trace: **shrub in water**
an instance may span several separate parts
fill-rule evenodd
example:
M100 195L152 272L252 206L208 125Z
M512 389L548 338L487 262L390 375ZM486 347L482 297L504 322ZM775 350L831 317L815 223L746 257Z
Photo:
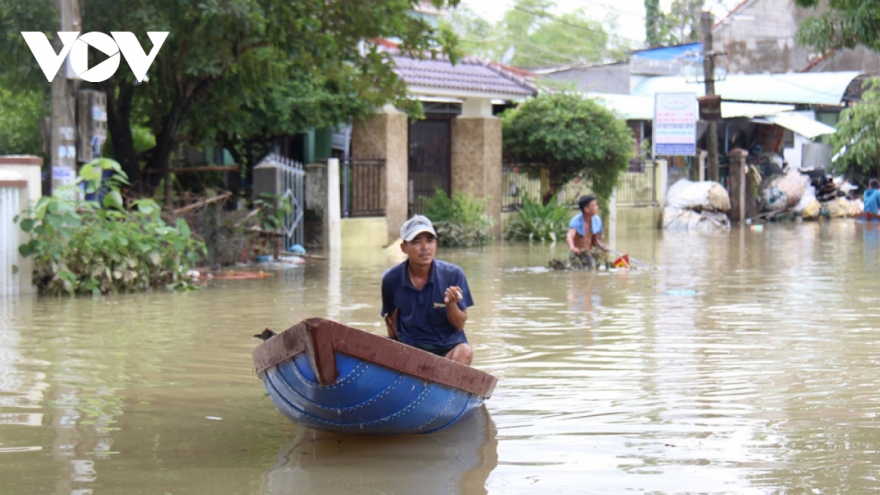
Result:
M433 197L425 200L425 215L431 219L438 236L439 245L446 247L467 247L484 245L491 241L492 237L487 231L495 224L493 220L485 214L486 199L474 199L468 194L456 191L451 198L442 190L438 188Z
M571 209L557 204L555 194L546 205L542 205L540 201L534 201L525 193L522 201L522 205L519 209L519 216L511 219L507 232L507 238L513 240L525 240L556 241L565 237L570 219L573 215Z
M61 187L51 196L41 198L34 209L26 212L19 222L23 231L31 233L31 241L18 247L21 255L34 257L34 281L41 293L59 294L128 292L164 285L174 288L191 288L185 273L207 253L204 244L193 238L186 222L179 218L175 225L169 225L161 218L159 205L149 198L133 201L130 209L125 209L119 187L128 181L117 161L99 159L82 167L77 183L82 189L72 186ZM86 198L102 197L101 202L80 198L84 192ZM112 177L103 179L104 171L113 171Z

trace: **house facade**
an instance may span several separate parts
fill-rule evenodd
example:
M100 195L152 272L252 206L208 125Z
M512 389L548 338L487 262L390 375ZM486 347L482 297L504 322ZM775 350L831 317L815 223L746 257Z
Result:
M379 185L380 203L384 212L384 244L397 238L400 226L412 214L422 212L424 198L432 196L437 188L449 194L459 190L487 200L487 214L495 220L496 230L501 226L501 196L502 142L501 120L495 115L499 106L534 96L537 91L526 80L499 66L468 57L454 65L447 59L420 59L394 54L397 75L407 84L410 97L421 100L425 113L425 120L412 121L401 112L388 104L367 119L353 121L351 131L351 150L352 164L360 160L384 162L384 170ZM355 172L352 187L354 197L360 189Z

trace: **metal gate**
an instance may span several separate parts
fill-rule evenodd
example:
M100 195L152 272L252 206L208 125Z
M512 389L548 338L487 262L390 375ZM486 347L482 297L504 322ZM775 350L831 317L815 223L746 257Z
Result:
M292 244L304 244L304 226L302 220L304 216L304 188L305 172L302 164L293 160L273 153L264 157L254 169L254 193L268 192L282 197L290 202L291 210L285 217L283 222L282 233L286 241L285 250L289 249Z
M409 214L424 213L424 201L434 196L436 189L440 189L450 195L451 145L451 122L448 117L430 118L410 124L409 133Z
M19 293L19 282L17 269L13 267L18 264L19 225L13 222L14 217L18 214L20 196L18 188L0 186L0 294L8 294Z

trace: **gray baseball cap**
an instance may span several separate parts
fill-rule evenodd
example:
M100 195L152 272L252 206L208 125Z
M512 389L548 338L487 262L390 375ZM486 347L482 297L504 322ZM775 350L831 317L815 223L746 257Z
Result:
M401 225L400 236L403 241L410 242L420 233L427 232L437 238L437 235L430 220L426 217L421 215L415 215Z

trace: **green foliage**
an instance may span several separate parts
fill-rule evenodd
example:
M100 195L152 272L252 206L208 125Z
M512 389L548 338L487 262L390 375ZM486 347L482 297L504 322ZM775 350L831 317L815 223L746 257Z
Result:
M147 155L149 168L164 169L182 135L192 136L195 140L221 137L230 150L244 139L273 137L285 133L342 122L388 102L407 110L420 108L417 101L408 99L406 85L395 76L392 54L369 40L396 39L402 53L424 58L445 54L455 61L459 56L454 35L423 17L412 14L417 0L375 0L367 2L329 2L322 0L153 0L146 2L107 0L81 0L82 32L132 31L150 49L146 31L169 31L169 35L148 72L149 80L138 84L124 63L113 77L94 86L108 94L108 128L113 137L114 153L134 183L140 176L131 136L133 123L147 122L157 142ZM46 82L19 32L41 30L55 37L58 15L51 1L0 0L0 78L46 87ZM430 0L435 7L455 7L459 0Z
M593 64L622 55L627 47L613 47L603 23L593 19L584 8L562 14L552 13L556 6L552 0L516 0L513 7L505 12L504 16L493 24L463 6L454 10L447 22L450 27L460 38L462 49L467 53L490 60L500 61L519 67L528 67L570 64Z
M254 207L258 209L257 217L260 228L266 231L280 231L284 226L285 217L291 213L292 209L290 198L282 194L275 194L263 192L254 201Z
M513 240L524 240L557 241L565 238L572 212L570 208L557 204L555 195L544 206L541 201L532 200L528 194L524 194L518 217L512 218L508 226L507 238Z
M837 133L830 135L830 142L834 149L835 154L840 154L834 163L840 172L844 170L866 173L874 170L880 178L880 79L867 79L864 84L864 91L860 102L842 111L837 126Z
M30 241L19 247L20 254L34 257L34 280L42 293L71 295L81 293L101 294L142 290L163 285L175 288L191 288L184 273L206 254L203 243L193 238L187 223L179 218L174 225L169 225L161 218L159 205L149 198L132 201L131 209L125 209L119 187L128 183L119 163L106 159L100 159L82 166L78 183L87 195L104 192L102 203L80 199L80 189L73 185L58 189L52 196L42 197L33 210L27 212L20 220L20 228L31 235ZM115 173L110 179L102 180L103 172L110 170Z
M40 130L40 121L43 114L44 99L42 92L30 91L13 91L0 87L0 155L7 154L21 154L42 155L42 142Z
M704 7L705 0L675 0L671 2L669 12L660 11L660 0L645 0L646 18L645 22L646 32L646 44L650 47L666 46L696 41L700 41L700 21L701 13Z
M632 134L626 123L591 99L575 94L556 93L540 95L503 114L503 140L504 154L513 157L526 172L534 173L546 164L550 171L549 183L551 195L577 176L590 181L591 189L603 206L607 204L620 175L628 166L628 162L634 152Z
M438 236L438 241L441 246L450 247L463 247L483 245L487 244L493 237L487 232L494 224L493 220L485 214L486 206L486 199L474 199L470 194L463 193L459 191L454 192L451 200L444 190L438 188L433 197L425 200L425 216L431 219Z
M832 50L844 48L853 48L861 44L874 51L880 50L880 0L831 0L821 3L824 8L822 16L805 18L798 27L798 42L807 46L811 46L823 53ZM819 0L795 0L795 4L800 7L811 8L816 8L820 6Z

